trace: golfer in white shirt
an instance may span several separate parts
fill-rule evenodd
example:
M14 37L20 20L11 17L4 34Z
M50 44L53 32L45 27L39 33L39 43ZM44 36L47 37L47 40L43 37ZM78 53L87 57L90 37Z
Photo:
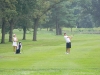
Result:
M71 37L66 35L66 33L64 33L64 38L66 42L66 54L69 54L70 53L71 43L71 39L70 41Z

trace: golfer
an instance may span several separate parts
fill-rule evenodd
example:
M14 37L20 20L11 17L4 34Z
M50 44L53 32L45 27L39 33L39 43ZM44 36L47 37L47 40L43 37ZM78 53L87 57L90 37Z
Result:
M18 40L15 34L13 34L13 39L12 37L13 45L12 43L13 49L13 51L16 52L17 46L17 42Z
M69 54L70 53L71 43L71 39L70 41L71 37L66 35L66 33L64 33L64 38L66 42L66 54Z

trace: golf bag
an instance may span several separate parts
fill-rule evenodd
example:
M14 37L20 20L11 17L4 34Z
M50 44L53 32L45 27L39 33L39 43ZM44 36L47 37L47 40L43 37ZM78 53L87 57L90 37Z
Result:
M20 54L20 51L22 47L22 43L20 41L17 46L16 53L16 54Z

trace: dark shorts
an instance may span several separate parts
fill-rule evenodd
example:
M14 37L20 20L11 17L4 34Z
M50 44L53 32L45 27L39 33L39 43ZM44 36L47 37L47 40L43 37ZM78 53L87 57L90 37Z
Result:
M67 43L66 44L66 48L71 48L71 42Z

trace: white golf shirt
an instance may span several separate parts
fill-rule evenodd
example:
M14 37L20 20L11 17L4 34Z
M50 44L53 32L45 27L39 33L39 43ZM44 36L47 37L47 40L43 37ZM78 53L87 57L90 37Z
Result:
M66 42L67 43L72 42L69 40L71 39L67 37L69 36L64 36L64 38Z

